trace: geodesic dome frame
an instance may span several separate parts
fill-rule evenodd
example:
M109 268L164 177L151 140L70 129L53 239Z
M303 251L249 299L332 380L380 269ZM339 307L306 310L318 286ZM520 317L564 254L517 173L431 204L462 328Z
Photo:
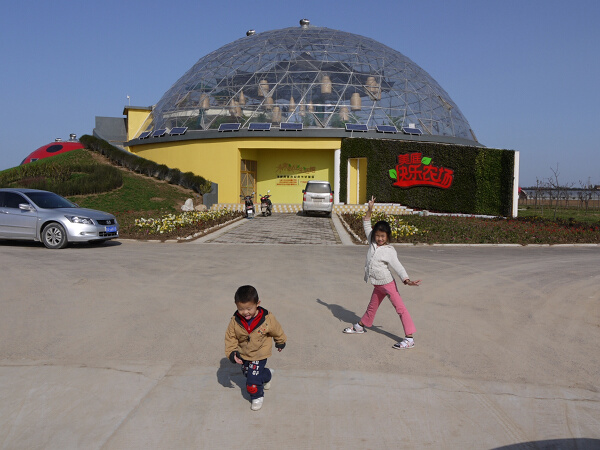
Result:
M455 137L477 142L468 122L451 98L431 76L403 54L369 38L328 28L309 26L308 21L302 19L300 27L293 27L259 33L248 32L246 37L235 41L203 57L168 90L153 109L141 132L166 128L187 127L191 130L217 129L221 123L237 122L245 129L253 122L267 122L277 126L283 122L303 123L304 128L325 129L344 128L346 123L365 124L372 130L378 125L394 125L399 128L413 125L421 129L424 135Z

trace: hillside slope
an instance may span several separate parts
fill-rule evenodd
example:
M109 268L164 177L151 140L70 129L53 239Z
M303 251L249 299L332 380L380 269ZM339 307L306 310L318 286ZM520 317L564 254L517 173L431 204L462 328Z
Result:
M52 190L66 197L84 207L103 210L114 214L118 217L123 214L140 213L172 213L180 211L180 206L189 198L193 198L196 204L201 201L201 196L188 189L136 173L111 163L108 159L97 153L82 149L58 155L21 166L14 167L0 172L0 187L20 187ZM106 191L98 182L90 188L89 184L94 182L100 173L102 177L117 171L120 185ZM93 192L80 195L68 195L72 192L87 191Z

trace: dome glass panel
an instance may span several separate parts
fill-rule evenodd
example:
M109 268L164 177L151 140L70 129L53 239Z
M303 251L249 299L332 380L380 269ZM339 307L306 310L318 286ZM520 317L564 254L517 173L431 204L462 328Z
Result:
M475 141L474 135L468 122L452 99L430 75L403 54L376 41L362 36L332 29L307 25L247 35L203 57L166 92L154 108L149 118L140 132L165 128L186 127L190 130L218 129L221 123L240 123L242 129L248 128L250 123L270 123L276 128L283 122L303 123L304 129L345 128L346 123L365 124L372 130L378 125L393 125L400 129L411 126L420 128L424 135L450 136Z

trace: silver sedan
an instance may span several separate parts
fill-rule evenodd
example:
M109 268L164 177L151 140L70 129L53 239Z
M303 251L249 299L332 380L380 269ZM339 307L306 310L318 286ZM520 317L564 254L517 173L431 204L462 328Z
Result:
M65 248L69 243L78 242L101 243L118 237L119 226L114 215L97 210L82 208L66 199L52 192L40 190L15 188L1 188L0 193L0 239L10 239L40 241L48 248L55 249Z

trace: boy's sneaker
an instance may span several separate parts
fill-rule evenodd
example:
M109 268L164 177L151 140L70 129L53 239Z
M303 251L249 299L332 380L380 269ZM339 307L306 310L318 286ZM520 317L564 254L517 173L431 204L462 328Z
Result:
M271 378L268 383L264 383L263 388L265 390L269 390L271 386L272 378L274 374L274 369L268 369L271 373Z
M356 323L352 327L348 327L343 330L344 333L349 334L361 334L365 332L366 331L365 328Z
M405 338L393 345L394 350L395 349L409 349L414 347L414 339L412 338Z
M260 397L252 400L251 409L251 410L255 411L260 410L263 404L264 397Z

